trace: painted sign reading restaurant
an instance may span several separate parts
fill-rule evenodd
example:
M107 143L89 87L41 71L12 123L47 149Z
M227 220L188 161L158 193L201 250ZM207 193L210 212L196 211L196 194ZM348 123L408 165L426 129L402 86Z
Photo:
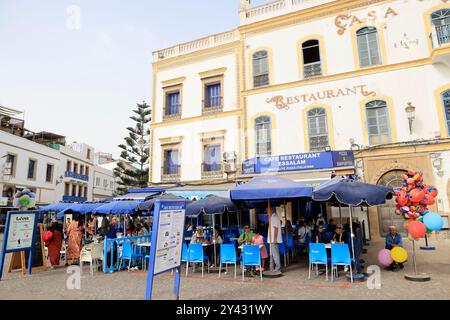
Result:
M352 166L354 165L354 156L353 151L338 151L334 152L321 152L297 154L275 156L269 157L262 157L246 160L243 164L243 174L251 174L277 172L296 171L321 169Z
M376 96L376 92L374 91L367 90L367 85L356 85L356 86L331 90L326 90L318 92L307 93L299 95L291 96L287 96L279 95L266 99L266 103L270 104L272 103L279 109L284 109L289 110L291 104L295 104L302 103L314 103L320 101L320 100L336 98L347 96L360 94L364 97L372 96Z

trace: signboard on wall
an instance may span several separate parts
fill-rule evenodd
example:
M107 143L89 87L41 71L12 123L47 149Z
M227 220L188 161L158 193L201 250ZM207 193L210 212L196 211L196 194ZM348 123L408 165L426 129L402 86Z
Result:
M269 157L261 157L248 160L243 162L243 174L249 174L283 172L293 171L312 170L322 169L354 166L354 158L353 151L337 151L333 152L320 152L284 155Z

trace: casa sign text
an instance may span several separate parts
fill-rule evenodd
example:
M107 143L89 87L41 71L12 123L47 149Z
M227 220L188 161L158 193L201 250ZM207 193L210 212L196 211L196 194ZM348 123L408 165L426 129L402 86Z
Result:
M289 110L290 105L294 104L303 103L314 103L326 99L330 99L360 94L365 97L372 96L376 96L376 92L374 91L367 90L367 85L357 85L357 86L335 89L326 90L313 93L308 93L292 96L287 96L279 95L271 97L266 99L266 104L274 104L278 109L282 109Z

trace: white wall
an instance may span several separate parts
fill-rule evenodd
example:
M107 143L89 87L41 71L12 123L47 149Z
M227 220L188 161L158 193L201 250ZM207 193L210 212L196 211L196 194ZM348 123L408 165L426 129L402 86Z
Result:
M55 201L55 183L60 164L58 151L43 145L38 144L23 138L1 131L0 132L0 166L2 169L0 173L0 194L7 184L36 189L37 201L43 203ZM6 159L5 156L9 153L16 154L15 172L16 176L9 180L5 180L3 170ZM37 160L36 175L36 179L33 180L27 179L29 158ZM47 164L54 164L53 182L46 182L46 176Z

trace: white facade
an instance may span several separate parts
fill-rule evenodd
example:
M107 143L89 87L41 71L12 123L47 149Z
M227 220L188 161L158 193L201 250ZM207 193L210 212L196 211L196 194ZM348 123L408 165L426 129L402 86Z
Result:
M93 184L93 201L99 201L108 198L112 197L116 188L114 174L113 176L113 171L106 169L99 165L95 165L94 169Z
M37 194L37 204L44 204L58 202L63 200L72 201L94 201L94 148L86 144L80 144L74 143L67 146L56 145L52 148L0 130L0 196L9 198L19 189L28 188ZM112 177L112 172L103 168L99 168L103 175ZM13 166L11 163L8 159L13 159ZM111 191L108 195L113 195Z
M280 0L253 7L250 0L240 0L240 25L235 29L154 52L153 115L151 146L150 184L185 182L208 183L225 179L223 163L213 167L213 174L204 173L205 158L217 158L207 154L208 146L215 145L214 152L236 152L238 170L242 161L260 156L274 156L323 151L355 150L357 170L365 181L380 184L399 170L421 170L429 184L439 186L440 194L434 209L449 213L450 185L448 168L436 169L438 160L444 161L450 148L450 3L444 0L346 1ZM219 93L208 87L209 79L220 84L221 104L205 114L205 101L214 100Z

